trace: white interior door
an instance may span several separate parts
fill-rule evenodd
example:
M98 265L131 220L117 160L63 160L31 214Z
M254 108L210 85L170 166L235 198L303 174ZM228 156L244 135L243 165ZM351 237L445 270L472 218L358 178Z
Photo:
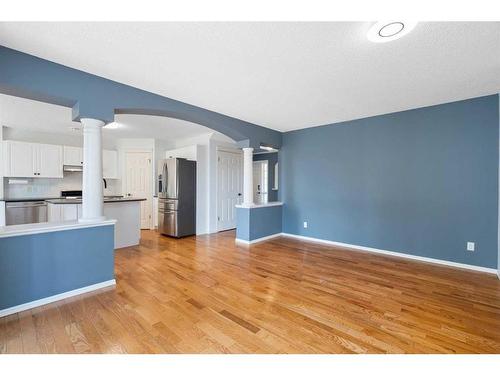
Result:
M263 161L253 161L253 181L254 203L268 203L268 161L267 160Z
M232 152L218 150L217 187L217 230L220 231L232 229L236 227L236 210L235 205L242 203L243 181L243 169L242 154L236 151Z
M147 200L141 202L141 229L150 229L152 226L152 164L152 157L151 152L125 152L125 192L126 197L143 198Z

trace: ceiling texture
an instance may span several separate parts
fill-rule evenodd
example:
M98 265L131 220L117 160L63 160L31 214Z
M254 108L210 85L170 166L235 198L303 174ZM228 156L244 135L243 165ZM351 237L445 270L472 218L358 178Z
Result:
M372 43L365 37L371 22L286 23L280 22L262 23L19 23L0 22L0 44L61 64L280 131L287 131L366 117L497 93L500 89L500 22L420 22L411 33L398 40L387 43Z

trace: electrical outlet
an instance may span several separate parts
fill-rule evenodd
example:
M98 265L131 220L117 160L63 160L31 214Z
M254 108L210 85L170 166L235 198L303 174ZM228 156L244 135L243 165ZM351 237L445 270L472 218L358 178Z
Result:
M467 242L467 251L475 251L475 243L473 242Z
M303 227L306 228L308 228L308 222L306 221L303 222Z

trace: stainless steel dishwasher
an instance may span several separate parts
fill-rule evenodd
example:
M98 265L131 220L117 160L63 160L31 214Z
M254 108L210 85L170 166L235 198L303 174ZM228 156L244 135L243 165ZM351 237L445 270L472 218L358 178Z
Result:
M27 224L32 223L36 223L47 222L47 203L44 201L13 201L11 202L6 202L5 208L6 214L6 225Z

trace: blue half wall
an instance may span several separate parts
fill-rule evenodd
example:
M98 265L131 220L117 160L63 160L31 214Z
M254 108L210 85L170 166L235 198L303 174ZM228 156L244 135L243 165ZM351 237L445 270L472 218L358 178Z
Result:
M280 160L281 178L280 189L284 203L283 232L299 235L491 268L497 268L499 128L499 105L498 94L473 99L335 124L284 133ZM466 251L466 241L476 242L475 252ZM308 221L308 229L303 228L303 221Z
M281 233L282 231L282 205L274 205L270 206L247 208L237 207L237 219L236 238L245 241L253 241L265 237Z
M106 225L87 228L1 238L0 243L0 310L8 308L114 279L114 225Z

